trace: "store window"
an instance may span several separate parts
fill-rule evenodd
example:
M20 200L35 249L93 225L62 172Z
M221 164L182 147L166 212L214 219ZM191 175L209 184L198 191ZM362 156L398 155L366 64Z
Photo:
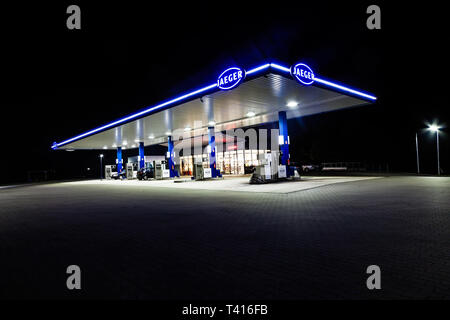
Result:
M231 151L220 152L216 152L216 167L223 174L240 175L245 174L246 170L245 169L259 165L258 154L268 153L270 150L229 150ZM187 156L180 157L181 169L181 175L193 175L193 164L196 162L201 162L204 168L210 168L209 155L206 153L201 155Z

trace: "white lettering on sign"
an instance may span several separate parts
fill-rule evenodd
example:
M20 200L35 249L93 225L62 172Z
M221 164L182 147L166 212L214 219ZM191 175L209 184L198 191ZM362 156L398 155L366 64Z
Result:
M298 63L291 68L291 73L294 78L302 84L307 85L311 85L314 81L314 74L312 70L307 65L302 63Z
M218 77L217 84L218 87L223 90L228 90L233 88L240 84L241 82L245 77L245 73L242 69L235 67L233 67L226 70Z

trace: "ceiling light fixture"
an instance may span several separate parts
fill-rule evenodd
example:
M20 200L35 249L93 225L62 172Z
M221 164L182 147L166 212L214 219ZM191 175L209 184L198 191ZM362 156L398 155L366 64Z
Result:
M290 101L287 103L287 107L292 108L294 108L298 106L298 103L295 101Z

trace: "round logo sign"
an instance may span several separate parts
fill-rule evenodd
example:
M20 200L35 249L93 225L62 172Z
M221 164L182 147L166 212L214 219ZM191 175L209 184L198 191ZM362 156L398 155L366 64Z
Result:
M245 76L245 70L242 69L237 67L233 67L226 70L218 77L217 84L218 87L223 90L229 90L234 88L237 86L244 80Z
M314 74L311 68L305 64L303 63L299 63L291 67L291 75L299 82L304 85L311 85L314 81Z

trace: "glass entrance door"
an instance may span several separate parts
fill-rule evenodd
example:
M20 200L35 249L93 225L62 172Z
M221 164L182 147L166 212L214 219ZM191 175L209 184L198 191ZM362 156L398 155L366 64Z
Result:
M231 151L230 153L229 151L230 157L230 173L233 174L237 174L237 160L236 151Z

